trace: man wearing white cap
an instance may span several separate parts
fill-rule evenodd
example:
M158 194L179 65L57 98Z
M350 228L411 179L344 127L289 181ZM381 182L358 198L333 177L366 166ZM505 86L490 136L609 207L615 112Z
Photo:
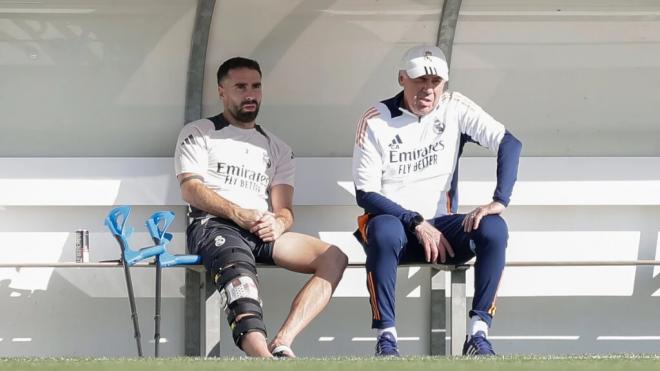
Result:
M358 122L353 157L353 173L357 203L366 213L359 218L358 238L363 242L366 254L367 283L372 311L372 328L377 330L376 356L399 356L395 323L395 293L397 264L418 262L457 264L465 262L476 256L475 271L475 292L470 315L470 324L463 351L464 355L495 355L487 334L495 311L495 297L504 266L508 232L507 225L500 215L509 203L516 177L522 144L504 126L459 92L443 91L449 78L445 55L436 46L415 46L405 53L399 66L398 81L404 91L369 108ZM458 161L466 142L474 142L497 153L497 183L490 203L478 207L466 214L458 214Z

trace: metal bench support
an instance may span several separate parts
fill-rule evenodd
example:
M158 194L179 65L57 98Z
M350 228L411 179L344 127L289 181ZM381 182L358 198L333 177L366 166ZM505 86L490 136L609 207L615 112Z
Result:
M466 273L467 267L458 267L451 271L451 286L450 299L451 303L450 316L450 336L451 348L450 355L455 356L459 356L462 352L463 338L466 333L466 314L467 310L466 295Z
M434 356L447 354L447 343L446 339L447 333L447 307L445 277L445 271L435 267L431 267L430 277L431 281L430 306L430 345L429 354Z

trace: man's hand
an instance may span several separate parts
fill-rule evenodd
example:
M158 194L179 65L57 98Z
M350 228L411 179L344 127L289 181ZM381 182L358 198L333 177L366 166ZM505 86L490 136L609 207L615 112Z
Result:
M258 221L249 231L254 234L258 237L265 242L275 241L278 238L285 232L285 226L283 222L274 214L270 212L266 212Z
M415 228L415 233L420 243L424 247L426 261L432 263L437 263L439 257L441 263L445 263L448 255L454 258L454 252L448 241L440 231L439 231L432 225L426 221L424 221Z
M462 222L463 230L468 233L474 230L478 229L481 219L487 215L495 214L499 214L503 212L506 208L504 205L496 201L494 201L486 205L480 206L475 209L466 215Z
M249 230L255 226L261 219L264 215L264 212L258 210L252 209L245 209L237 207L233 211L231 220L235 222L238 226L246 230Z

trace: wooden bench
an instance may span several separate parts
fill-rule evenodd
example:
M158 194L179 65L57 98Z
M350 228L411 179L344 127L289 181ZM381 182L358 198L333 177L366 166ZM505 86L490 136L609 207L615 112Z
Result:
M183 204L173 172L172 160L168 158L0 158L4 176L0 181L0 205L9 206L65 207L76 206L113 206L122 204L183 210ZM519 176L511 206L596 206L660 205L660 158L522 158ZM354 205L350 158L298 158L297 183L294 203L296 207L348 206L346 218L354 218L358 213ZM220 335L220 312L214 288L207 285L202 269L196 267L186 272L185 353L193 355L218 355ZM467 266L430 266L435 271L450 270L449 294L444 287L431 286L431 325L429 330L431 354L444 354L447 347L446 338L452 333L461 335L447 353L459 353L465 327ZM487 202L494 186L495 160L491 158L466 158L461 160L461 205L469 207ZM323 226L315 226L316 230L306 227L305 233L317 233L320 237L347 249L351 268L363 267L364 257L356 242L352 242L352 228L333 233L323 232ZM534 266L585 266L658 265L656 260L590 261L546 261L508 262L507 267ZM37 263L25 265L0 260L0 267L6 267L105 268L113 265L97 263ZM115 245L98 248L117 250ZM180 244L181 240L175 240L174 245ZM297 226L306 222L298 220ZM450 318L446 324L446 313Z

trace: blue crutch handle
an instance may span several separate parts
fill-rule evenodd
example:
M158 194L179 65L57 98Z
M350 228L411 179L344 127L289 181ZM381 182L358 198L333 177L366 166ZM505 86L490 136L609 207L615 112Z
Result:
M156 212L149 217L145 223L148 230L155 244L164 245L170 242L173 238L172 234L166 232L169 227L172 223L175 217L174 213L170 211L160 211Z
M132 234L134 229L126 224L131 211L131 206L121 206L115 208L110 211L105 219L105 224L117 239L123 252L123 258L129 266L134 264L142 260L157 256L165 251L164 245L159 244L141 249L137 251L131 249L128 239Z
M130 206L120 206L111 210L108 214L105 219L105 224L115 236L129 238L133 232L133 228L125 225L131 210Z
M166 245L173 240L173 234L165 232L172 223L175 217L174 211L160 211L153 214L145 223L154 242L158 245L163 245L164 251L157 257L157 263L162 267L171 267L179 265L189 265L201 263L201 258L197 255L185 255L171 254L166 251Z

